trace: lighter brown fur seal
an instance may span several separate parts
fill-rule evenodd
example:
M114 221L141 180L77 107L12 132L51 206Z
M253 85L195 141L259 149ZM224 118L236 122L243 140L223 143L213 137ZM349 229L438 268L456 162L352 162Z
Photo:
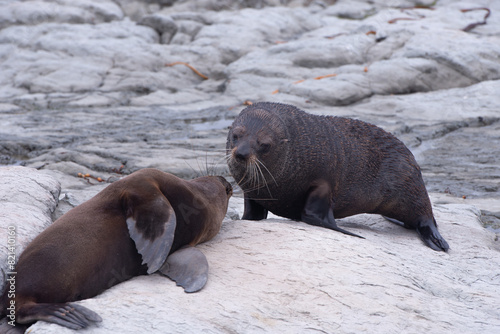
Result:
M74 329L84 328L102 320L96 313L78 304L71 302L93 297L112 286L136 276L159 271L174 280L188 292L196 292L204 286L208 273L208 264L204 255L193 246L213 238L220 229L232 191L231 185L222 177L208 176L186 181L155 169L143 169L111 184L90 200L69 211L36 237L24 250L16 266L16 291L14 298L9 297L6 289L0 301L1 307L1 317L12 315L6 307L15 304L15 324L29 324L40 319Z
M434 250L447 251L450 246L438 232L431 205L418 165L409 149L394 136L376 126L357 120L339 117L311 115L291 105L263 102L254 104L244 109L233 123L227 139L228 166L234 178L245 192L245 205L243 219L258 220L266 218L269 210L277 215L357 236L337 226L335 219L362 213L374 213L383 215L392 222L417 230L425 244Z

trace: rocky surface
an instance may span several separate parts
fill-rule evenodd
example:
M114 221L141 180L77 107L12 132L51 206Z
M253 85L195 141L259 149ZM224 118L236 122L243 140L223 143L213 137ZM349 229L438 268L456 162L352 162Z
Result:
M227 175L224 159L227 128L247 101L273 101L293 104L312 113L355 117L375 124L395 134L409 146L419 162L438 217L439 226L453 249L448 256L426 251L412 233L410 251L396 246L407 231L399 231L369 216L353 217L349 222L370 227L366 249L350 239L296 223L227 223L217 240L204 246L216 276L202 293L207 300L178 292L174 285L158 306L165 314L172 305L182 305L177 318L192 326L194 314L188 303L201 305L217 295L240 302L231 286L249 284L256 289L242 291L242 306L229 306L223 301L212 307L214 315L196 319L202 327L226 332L319 329L329 332L357 332L370 325L381 332L436 330L486 332L498 326L498 308L494 306L500 280L495 274L498 241L492 243L493 232L478 229L478 218L498 233L500 226L500 2L492 0L465 1L321 1L299 0L186 1L164 0L136 1L0 0L0 159L3 189L1 216L12 213L32 218L22 223L30 237L20 239L21 247L56 217L96 194L110 182L140 168L155 167L187 178L210 171ZM143 292L173 285L157 276L134 279L88 302L106 319L101 330L123 324L126 329L133 325L118 318L114 309L143 305L133 318L138 326L158 310L147 301L134 303L135 296L158 294ZM320 269L310 277L290 275L295 285L279 288L287 269L309 248L318 263L325 259L322 250L333 250L332 267ZM277 270L277 274L251 274L257 262L250 261L243 274L236 253L263 254ZM272 239L265 249L259 239L274 233L290 241L291 251L275 247ZM322 287L327 276L336 289L315 295L315 287ZM425 277L437 278L442 293L422 283ZM241 208L241 193L233 201L233 218ZM362 306L368 303L364 296L376 299L376 312ZM373 267L381 267L380 280L363 274L373 272ZM403 273L391 269L411 258ZM387 284L392 281L398 290L389 295ZM234 262L216 258L234 253ZM413 280L410 286L402 283L402 275ZM35 327L37 331L53 329L41 324ZM274 290L285 297L274 302ZM39 169L16 169L14 164ZM245 327L251 317L259 322ZM163 285L148 288L149 281ZM11 220L2 218L2 229ZM395 324L387 330L381 324Z
M215 239L198 247L206 254L210 265L209 282L199 293L187 294L167 278L156 274L134 278L115 287L94 298L80 302L101 315L103 322L78 333L264 333L360 333L495 333L500 327L500 278L496 269L500 266L499 247L492 234L482 227L478 218L479 211L472 206L448 204L435 206L436 219L440 222L440 230L452 247L449 253L436 252L424 246L415 233L389 223L380 217L364 215L343 219L339 224L367 238L363 240L302 223L275 219L259 222L226 220L220 233ZM30 327L31 334L74 333L56 325L40 322ZM233 201L232 210L242 210L242 201Z
M15 271L7 265L12 256L17 259L29 242L45 228L52 223L52 214L56 208L60 191L60 183L55 179L31 168L19 167L0 167L0 234L2 242L0 249L1 274L0 279L0 292L4 289L6 273Z

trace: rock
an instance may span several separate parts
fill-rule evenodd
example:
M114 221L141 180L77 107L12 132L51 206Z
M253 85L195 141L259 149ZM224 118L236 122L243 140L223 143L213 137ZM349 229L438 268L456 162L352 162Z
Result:
M429 91L468 86L478 82L500 78L500 49L497 42L483 46L490 51L473 56L479 48L478 44L483 44L485 39L459 31L441 30L432 40L423 32L414 35L388 26L384 39L377 43L375 38L368 36L359 26L351 31L330 37L326 35L314 38L309 37L269 48L264 52L258 50L241 57L226 70L231 82L228 89L232 92L240 88L234 88L230 85L241 85L241 80L259 82L259 86L253 89L254 97L260 89L262 96L265 88L267 95L276 89L287 94L298 95L310 101L328 105L350 105L372 95L405 94L422 91ZM276 76L288 79L287 83L275 84L274 89L270 87ZM459 46L452 41L466 39L468 47ZM324 75L339 74L326 80L311 80ZM392 47L392 52L386 51ZM352 66L362 64L366 66ZM498 39L494 37L491 41Z
M290 103L314 114L354 117L377 125L399 137L415 154L437 213L439 226L453 249L447 256L428 252L411 231L395 230L377 217L361 216L346 220L349 229L365 226L367 241L353 240L297 223L270 220L260 223L228 222L217 239L201 247L209 254L213 275L206 290L196 295L185 295L169 281L157 276L137 278L88 301L105 319L102 330L123 324L159 331L167 322L179 330L199 326L213 332L284 331L299 332L320 328L327 332L492 332L499 326L494 272L499 242L475 223L481 209L483 221L495 227L500 206L499 172L500 48L500 2L485 0L403 0L386 3L363 0L349 1L271 0L227 1L49 0L1 1L0 14L0 164L33 167L61 183L62 190L54 219L96 194L110 183L140 168L155 167L187 179L209 173L228 175L225 159L227 128L246 104L258 101ZM31 237L49 223L50 213L32 206L22 208L23 218L32 217ZM327 258L332 267L313 263L301 272L296 268L309 254L320 261L333 246L335 255ZM241 217L242 193L236 193L227 216ZM188 303L213 310L213 314L200 319ZM282 241L276 247L276 236L295 246L290 251ZM175 319L158 320L157 312ZM244 292L234 290L238 284L248 288ZM32 182L33 193L37 194L40 186ZM403 248L411 244L418 255ZM164 285L172 289L165 299ZM90 177L80 178L77 173L89 173ZM163 287L146 285L152 280ZM251 253L261 262L252 262ZM21 208L8 202L9 208Z
M337 16L341 18L352 19L360 20L376 12L376 8L373 4L367 3L364 1L337 1L335 6L332 6L327 9L327 14Z
M182 19L182 20L175 20L179 27L178 31L169 42L176 44L185 45L191 42L202 28L203 28L204 24L199 22L195 19L196 20L187 20ZM168 44L164 40L162 35L162 44Z
M136 333L141 330L153 333L283 332L310 332L315 331L343 333L361 332L386 333L401 331L410 332L438 332L493 333L500 325L496 271L489 270L500 265L499 250L494 248L493 235L482 227L478 219L479 211L467 205L441 205L434 208L441 232L450 243L450 253L439 253L426 248L414 232L389 223L380 217L364 215L343 219L339 224L367 238L362 240L321 228L287 220L270 219L259 222L225 220L221 233L214 240L198 246L208 258L210 269L209 282L200 293L186 294L169 279L158 274L138 277L107 290L98 297L78 302L100 314L104 322L80 332L85 333ZM73 333L56 325L39 322L29 328L33 334L54 333Z
M177 33L178 29L177 24L169 17L161 15L155 14L157 15L150 15L144 16L138 24L148 26L156 30L161 36L162 44L168 44L174 35Z
M44 173L31 168L16 166L18 167L0 167L0 222L0 240L2 240L2 247L0 247L0 261L2 274L0 278L0 291L3 291L7 271L8 273L14 271L7 266L8 255L12 255L7 245L14 246L16 260L30 241L44 229L52 223L51 215L55 211L60 191L60 185L58 181ZM14 242L8 242L9 232L15 231Z
M75 24L82 23L96 23L107 22L123 18L123 14L119 7L111 1L98 1L94 0L88 1L77 1L61 0L56 2L38 1L10 2L3 6L0 15L0 29L16 24L23 24L34 25L46 22L71 23Z

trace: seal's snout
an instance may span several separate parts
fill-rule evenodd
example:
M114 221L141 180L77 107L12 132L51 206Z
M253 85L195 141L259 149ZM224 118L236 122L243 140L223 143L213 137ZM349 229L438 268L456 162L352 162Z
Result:
M221 176L217 176L219 180L225 188L226 195L227 195L229 199L231 197L233 193L233 189L231 184L223 177Z
M237 147L236 148L233 152L234 157L238 162L242 163L247 161L250 156L251 153L249 145L245 144L244 144Z

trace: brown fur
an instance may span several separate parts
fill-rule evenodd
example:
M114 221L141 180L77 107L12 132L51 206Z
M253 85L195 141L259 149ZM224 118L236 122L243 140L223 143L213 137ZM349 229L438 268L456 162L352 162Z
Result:
M340 218L362 213L376 213L403 223L405 227L417 229L431 248L445 250L449 247L436 230L431 204L418 166L412 154L404 144L395 137L378 127L361 121L342 117L320 116L309 114L293 106L274 103L257 103L244 109L234 122L228 136L227 145L230 172L245 192L245 208L244 219L264 219L269 211L281 216L339 230L345 233L350 233L337 227L334 218ZM427 242L430 237L444 241L436 246ZM252 172L256 167L261 172ZM428 233L430 228L432 236Z
M22 254L16 267L16 294L15 298L17 323L28 323L38 320L47 320L55 314L50 304L63 306L69 302L93 297L112 286L124 281L134 276L146 274L147 269L128 230L126 220L130 217L136 219L138 227L148 240L158 239L165 230L164 225L156 224L155 219L164 222L163 201L170 204L175 211L176 223L174 240L169 255L185 245L194 245L211 239L217 234L227 210L228 200L232 193L231 185L221 177L209 176L187 181L178 178L173 175L153 169L142 169L112 184L88 201L69 211L45 230L32 241ZM9 302L6 290L1 300L3 314Z

